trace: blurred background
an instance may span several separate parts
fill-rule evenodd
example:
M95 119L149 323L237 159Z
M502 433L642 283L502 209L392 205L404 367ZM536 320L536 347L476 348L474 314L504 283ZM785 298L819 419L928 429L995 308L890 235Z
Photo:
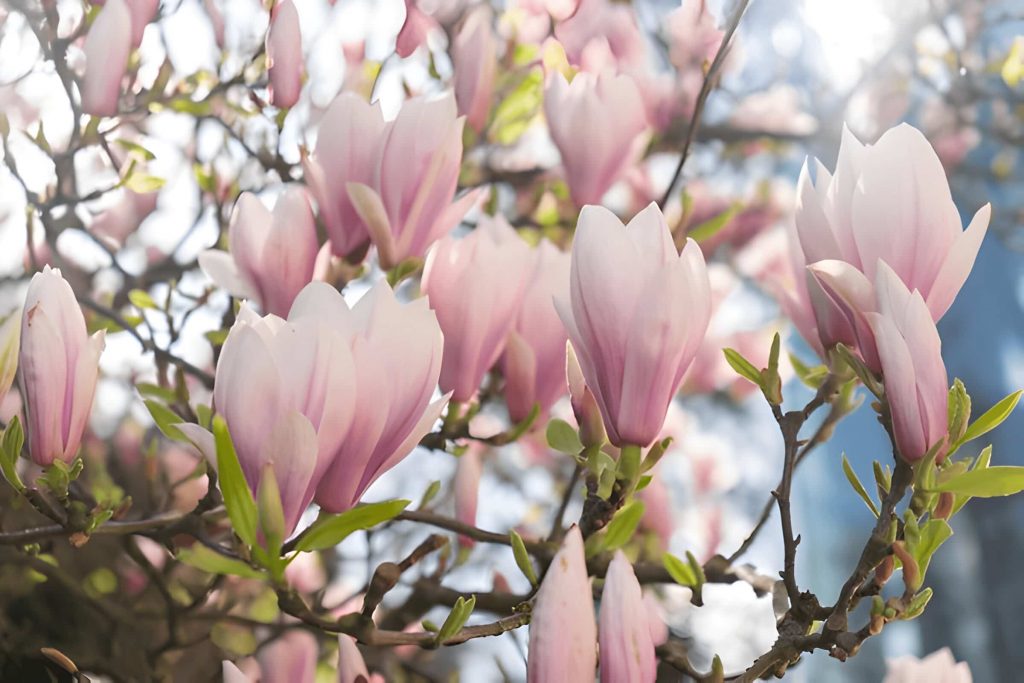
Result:
M965 221L986 201L993 204L993 222L972 275L940 326L949 376L962 378L973 398L976 416L1024 382L1024 0L751 0L683 176L686 194L711 218L731 211L722 260L750 273L777 248L771 238L792 222L793 188L806 156L833 168L843 125L867 143L898 122L910 122L927 134L947 169L954 197ZM371 88L391 117L408 92L440 92L452 69L442 32L407 60L392 55L404 12L402 0L297 0L309 76L302 100L279 122L248 115L237 101L217 111L153 110L135 138L154 154L147 171L167 182L126 234L101 233L96 221L126 200L118 192L80 207L77 224L50 239L27 217L26 190L5 166L0 172L0 314L24 292L29 264L66 259L89 276L93 290L114 295L132 276L170 262L184 270L178 286L198 294L209 284L193 266L197 253L215 243L238 189L273 192L282 175L252 152L266 149L282 169L297 166L300 146L315 143L315 124L339 88ZM937 556L927 578L936 593L923 619L892 625L843 666L817 653L789 674L795 681L881 681L886 657L927 653L946 645L970 664L976 681L1016 681L1024 667L1024 625L1024 499L975 500L954 522L955 535ZM719 379L705 386L693 378L672 425L683 435L662 468L676 522L667 544L674 553L730 554L745 537L781 472L781 446L770 412L760 398ZM872 518L841 475L840 458L844 452L863 479L871 480L871 460L889 458L887 441L866 407L841 422L832 440L802 465L795 482L795 525L802 538L798 559L798 582L826 598L835 594L854 563ZM167 63L197 91L239 70L261 41L267 18L255 0L164 0L140 47L139 82L152 83ZM13 0L0 1L0 111L27 136L11 136L8 148L30 189L47 185L55 171L44 146L60 147L71 131L59 75L40 61L37 45ZM666 595L667 619L675 632L694 641L696 664L718 651L731 671L773 642L770 606L749 596L722 592L702 614ZM131 336L111 334L92 425L97 442L137 450L152 437L151 420L135 399L132 384L154 372ZM481 487L478 526L503 530L537 517L554 495L553 475L521 450L504 455ZM665 190L689 119L681 114L658 135L638 172L609 192L605 202L625 216ZM694 94L693 81L673 60L678 2L653 0L624 3L644 37L645 63L653 75L673 74L682 93ZM204 368L214 357L204 334L217 329L227 297L219 292L185 318L173 337L161 320L148 320L153 338ZM456 654L466 680L518 680L526 634L510 635ZM764 292L744 281L731 287L716 323L723 337L775 321L779 309ZM419 451L373 488L370 500L423 486L424 475L447 482L455 465ZM553 168L559 158L549 139L528 130L514 147L494 151L490 169L515 174L525 164ZM357 587L377 551L395 547L370 538L331 568L340 597ZM994 463L1024 465L1024 414L1017 412L994 435ZM743 559L770 575L781 566L781 541L775 516ZM466 567L463 580L489 586L493 570L516 574L510 556ZM81 164L81 192L108 185L117 174L97 162ZM514 36L519 2L495 2L499 28ZM458 0L438 0L420 5L439 18L461 10ZM739 3L708 0L708 9L722 26ZM814 353L791 331L787 347L810 364ZM78 2L60 2L61 12L72 25L85 9ZM226 18L222 49L217 43L210 5ZM791 381L786 396L797 402L808 390ZM507 206L516 203L515 188L501 196ZM357 284L345 292L355 298L364 288ZM684 200L671 198L677 215Z

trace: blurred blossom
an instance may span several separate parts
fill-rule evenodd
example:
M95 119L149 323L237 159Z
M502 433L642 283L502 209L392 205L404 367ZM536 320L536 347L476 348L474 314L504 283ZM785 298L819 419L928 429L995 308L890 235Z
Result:
M968 664L964 662L956 662L949 648L942 648L921 659L910 656L901 657L887 660L887 673L883 683L972 683L972 677Z
M691 70L695 67L700 68L705 62L709 63L714 60L724 38L724 31L719 28L716 21L707 9L705 0L683 0L681 6L670 14L667 20L668 25L670 57L673 64L681 71Z
M648 530L654 534L658 541L662 550L667 550L675 527L675 523L670 492L662 479L655 473L653 479L637 494L639 499L645 504L644 512L641 522L641 527Z
M434 19L420 9L416 0L405 0L405 6L406 14L404 22L396 40L395 52L402 58L408 58L421 46L426 44L430 32L442 29Z
M548 13L554 22L563 22L574 14L581 3L581 0L519 0L518 5L535 14Z
M215 41L219 49L224 49L225 45L225 23L223 14L220 7L221 0L202 0L203 7L210 19L214 34Z
M262 648L259 652L258 659L262 675L260 683L314 683L316 676L318 649L316 635L304 629L289 629Z
M819 127L814 116L804 111L801 105L799 91L790 85L778 84L765 91L753 93L741 99L730 115L730 123L738 129L762 131L779 135L806 136L814 132Z
M97 382L99 357L105 345L105 334L102 330L89 337L84 318L71 287L58 270L45 266L42 271L34 275L29 286L21 319L20 357L19 362L22 391L25 398L27 414L26 428L32 461L41 466L47 466L57 459L70 463L76 456L91 410Z
M455 515L457 520L471 526L476 526L476 515L481 474L482 470L482 451L486 448L478 442L472 442L464 454L458 457L454 482ZM474 540L464 535L459 535L459 544L465 547L470 547L474 546Z
M89 227L92 233L110 239L116 247L123 245L129 236L133 234L141 224L157 207L159 192L139 193L126 189L118 202L95 217Z
M84 112L96 116L115 116L118 110L118 101L132 43L132 12L123 0L107 0L86 36L84 47L86 67L81 86L81 104Z
M298 554L288 565L285 570L285 577L288 585L301 593L308 594L316 593L325 587L327 577L322 563L318 553L303 552Z
M384 683L384 679L381 675L376 673L372 674L368 673L367 667L354 639L344 634L339 636L338 659L338 683Z
M459 113L465 116L468 124L479 134L486 126L492 102L497 61L497 42L492 25L492 13L487 6L481 5L470 11L455 36L452 48L452 59L454 70L454 84Z
M680 255L676 250L661 211L653 203L624 226L608 209L589 205L581 212L573 245L569 299L556 299L556 305L577 355L587 384L598 402L610 440L616 445L648 445L660 433L670 403L705 334L710 315L710 287L703 257L697 244L690 239Z
M484 376L500 357L509 334L515 324L530 272L531 250L501 215L481 218L475 230L463 239L445 238L432 249L426 263L422 280L422 290L429 300L445 335L444 358L440 379L441 391L451 391L453 401L464 402L470 400L476 392Z
M597 633L590 582L585 563L583 540L578 527L573 526L568 531L559 550L552 561L537 593L529 630L529 646L527 662L527 679L534 683L554 683L566 681L591 681L595 679Z
M613 70L625 70L632 67L643 67L645 60L645 50L644 41L631 6L604 0L580 0L576 12L570 17L556 23L554 35L563 46L570 63L596 73L609 68Z
M563 298L568 297L570 256L544 239L531 253L533 265L528 274L524 296L512 330L509 334L503 361L503 370L505 378L505 394L511 419L518 423L527 417L535 404L539 404L542 417L567 390L565 379L565 351L567 334L553 303L556 297Z
M663 611L661 605L653 591L649 589L643 592L642 600L644 608L647 614L648 626L652 643L656 647L661 645L667 642L669 638L669 631L664 619Z
M209 250L200 254L199 261L201 267L214 282L238 297L256 299L264 312L286 317L296 296L312 279L318 249L316 227L305 190L292 185L278 197L273 212L269 211L255 195L245 192L239 198L233 211L229 228L229 252Z
M654 683L656 676L657 665L648 614L642 606L641 589L632 566L620 549L615 554L608 568L601 598L599 632L600 654L600 680L604 683L616 683L622 681L641 683Z
M274 4L266 41L266 51L269 63L270 93L270 100L275 107L286 109L295 105L299 98L305 69L304 65L302 39L298 15L292 0L282 0Z
M574 202L579 206L600 202L603 195L625 172L636 158L640 137L648 125L642 97L632 77L625 75L612 76L607 74L596 76L586 73L577 74L569 84L560 72L550 75L544 94L544 110L551 136L561 155L567 182Z

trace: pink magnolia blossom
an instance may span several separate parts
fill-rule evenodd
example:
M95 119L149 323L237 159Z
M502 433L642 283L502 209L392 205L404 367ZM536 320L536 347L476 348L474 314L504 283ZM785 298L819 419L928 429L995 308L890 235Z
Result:
M304 66L302 47L302 39L298 14L292 0L281 0L273 8L266 41L266 51L269 62L270 94L271 103L276 107L284 109L294 106L298 100L301 91Z
M879 267L875 288L878 311L863 313L873 335L884 379L885 390L891 411L896 443L901 455L910 462L922 458L931 447L945 438L948 431L948 378L941 354L941 342L926 302L918 291L910 292L893 270L883 264ZM946 451L943 447L939 453L940 462Z
M440 375L441 390L452 392L453 401L465 402L472 398L484 376L499 358L515 322L524 295L531 257L530 249L501 215L493 217L482 217L474 231L462 240L449 237L436 244L428 256L422 280L422 290L427 296L445 335L444 360Z
M573 15L577 10L581 0L518 0L517 6L532 14L549 14L551 18L556 22L560 22L564 21Z
M570 256L545 240L533 252L534 267L529 275L522 303L513 328L509 335L503 361L506 400L511 420L518 422L526 418L535 404L539 404L542 416L546 414L557 399L566 393L565 370L565 350L567 335L553 303L555 297L567 297L569 285Z
M625 172L635 156L638 138L648 124L643 100L632 77L622 74L615 76L604 74L597 76L586 73L577 74L569 84L561 73L553 73L544 92L544 108L551 136L560 153L571 195L576 205L599 203L603 195Z
M290 628L259 651L258 660L262 674L261 683L315 683L318 649L316 636L309 631Z
M256 299L264 312L286 317L298 292L312 280L318 251L316 228L307 196L303 189L293 186L285 190L278 198L272 213L255 195L247 192L240 196L233 212L229 229L229 252L209 250L200 254L199 262L204 271L219 285L236 297Z
M98 361L105 344L105 334L102 330L89 337L87 333L84 317L69 283L63 279L60 270L47 266L33 276L29 286L22 316L19 359L21 385L27 411L26 427L31 458L39 466L48 466L58 459L69 463L76 457L91 410L98 377Z
M572 16L556 24L554 35L563 46L570 63L581 66L586 70L596 72L606 68L617 72L644 66L646 57L644 41L632 9L629 5L602 0L580 0L578 7Z
M677 252L661 211L653 204L635 216L626 227L607 209L590 205L581 211L573 247L569 299L556 299L556 305L577 355L586 381L599 405L610 440L616 445L649 445L661 431L669 405L704 336L710 316L710 285L703 257L697 244L689 239L681 254Z
M401 58L408 58L421 46L426 44L428 36L432 31L441 30L437 22L429 15L423 12L418 6L416 0L405 0L406 16L400 31L397 37L395 51Z
M643 605L647 615L648 626L652 642L655 647L659 646L667 642L670 635L668 627L665 621L665 616L657 597L652 590L648 589L643 592Z
M132 13L124 0L108 0L91 26L85 40L84 47L86 66L81 86L81 103L83 112L97 116L115 116L118 111L118 100L132 45Z
M478 501L479 485L482 472L482 454L483 446L474 441L469 447L458 459L454 481L454 494L456 518L463 523L475 526ZM474 546L474 540L466 536L459 535L459 544L465 547L470 547Z
M942 648L921 659L910 656L896 658L887 660L887 673L883 683L972 683L972 677L968 664L964 662L956 662L949 648Z
M580 429L580 439L584 446L600 445L605 442L606 437L601 410L594 395L588 387L575 352L571 343L566 344L566 377L573 414ZM548 448L545 441L544 447Z
M656 677L657 664L648 616L642 605L641 588L630 563L620 549L615 554L608 568L601 599L599 630L600 658L600 680L604 683L627 681L638 683L653 683Z
M381 675L376 673L370 674L363 658L354 639L346 635L340 635L338 653L338 683L386 683Z
M225 46L225 23L223 13L220 6L220 0L202 0L203 9L210 19L216 45L222 50Z
M577 527L573 526L566 535L561 547L553 559L538 591L529 629L529 647L527 665L527 680L531 683L561 683L571 681L593 681L595 677L597 633L590 582L586 567L582 535Z
M648 485L637 494L645 507L643 516L640 523L642 528L646 529L654 534L663 550L667 550L675 528L675 523L670 493L662 478L655 476Z
M122 245L127 239L157 207L159 192L138 193L130 190L126 190L120 201L96 216L89 228L92 233L103 236L111 240L117 245Z
M485 6L481 5L469 12L454 39L451 54L454 70L455 96L459 112L466 116L467 123L478 133L485 127L492 102L497 61L497 41L493 31L491 11Z
M127 0L131 15L131 24L132 46L137 49L141 44L144 34L146 26L152 21L156 14L159 4L159 0Z
M670 14L667 21L668 26L671 62L681 71L689 70L714 60L724 38L724 31L718 27L714 18L707 9L705 0L683 0L681 6Z
M462 133L465 119L457 116L454 96L450 92L440 99L413 98L404 103L396 119L390 123L373 184L348 181L347 188L354 207L367 226L382 267L389 269L410 258L421 258L432 243L452 230L481 195L482 189L468 192L453 203L462 157Z
M250 678L244 673L232 662L225 660L222 663L222 679L224 683L251 683Z
M812 265L829 259L830 267L817 271L809 293L822 343L826 348L837 342L852 344L865 333L842 301L872 301L871 287L881 263L889 265L909 289L921 292L934 321L946 312L969 274L991 217L989 204L979 210L964 231L940 161L924 136L912 126L903 124L886 132L874 146L864 146L845 129L834 176L818 162L813 184L806 164L800 176L796 221L800 252L796 259ZM879 369L871 349L858 349L871 369Z
M362 98L350 92L343 92L335 98L321 120L314 155L302 158L306 183L317 203L319 213L331 242L333 252L337 255L350 257L362 251L370 238L367 226L359 215L346 189L346 183L353 182L374 185L378 170L379 156L390 126L384 120L379 103L369 104Z

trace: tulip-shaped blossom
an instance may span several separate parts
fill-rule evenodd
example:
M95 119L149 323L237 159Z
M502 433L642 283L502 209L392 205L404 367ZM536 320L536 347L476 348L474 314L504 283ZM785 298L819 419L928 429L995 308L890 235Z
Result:
M476 521L479 487L482 470L481 450L485 447L474 441L463 455L459 456L454 479L454 497L456 518L461 522L472 526L476 526ZM474 540L467 536L459 535L459 544L465 547L470 547L474 546Z
M453 400L463 402L472 398L484 376L500 357L522 301L531 258L531 251L502 216L481 218L475 230L463 239L445 238L432 249L426 263L422 280L422 290L427 296L445 335L444 358L439 382L443 391L451 391Z
M209 250L199 255L200 265L211 279L236 297L256 299L264 312L282 316L287 315L296 296L312 280L318 249L316 228L305 190L292 186L280 195L271 213L256 196L247 192L240 195L233 212L229 229L229 252Z
M383 268L389 269L409 258L421 258L430 245L454 228L480 195L481 190L468 192L453 203L462 156L462 134L465 118L457 116L454 96L450 92L440 100L414 98L404 103L396 119L390 124L372 186L357 182L348 182L347 188L355 208L366 224Z
M597 634L590 583L586 567L582 535L577 527L573 526L566 535L561 547L553 559L538 591L529 629L529 648L527 666L527 679L529 683L589 682L594 680L596 664L595 650Z
M436 318L423 298L402 305L385 282L376 284L349 312L341 295L324 283L312 283L297 299L290 316L304 320L334 320L350 329L356 366L358 400L352 427L317 486L316 501L329 512L342 512L356 504L366 489L382 474L406 457L435 423L447 401L447 396L431 402L441 369L442 335Z
M921 659L909 656L887 660L887 673L883 683L972 683L972 675L966 662L956 662L949 648L942 648Z
M274 5L266 40L266 51L269 63L270 95L271 103L277 108L290 108L298 101L302 86L304 67L302 48L302 39L298 14L292 0L284 0Z
M71 287L63 278L59 270L45 266L43 271L34 275L30 283L21 320L20 365L22 390L27 410L27 428L31 457L36 464L47 467L55 460L70 462L76 457L91 409L98 376L98 361L105 344L104 331L88 336L84 319Z
M874 336L883 376L886 394L891 411L894 434L899 453L910 462L923 457L932 446L944 439L948 431L948 379L941 353L941 341L926 302L918 290L911 293L895 273L887 267L880 267L875 285L877 312L863 313ZM939 454L940 462L946 451L943 447Z
M886 132L873 147L863 145L845 128L835 174L831 174L818 162L815 182L811 182L806 163L799 179L796 224L802 261L811 265L827 260L832 262L822 278L820 272L808 286L822 344L827 348L837 342L852 343L865 333L839 299L872 301L871 289L880 263L887 263L910 290L917 290L925 300L933 320L937 321L948 309L971 270L990 219L990 205L980 208L965 231L951 196L943 168L932 147L918 130L904 123ZM866 363L877 371L877 362L870 349L859 348ZM830 290L825 294L819 284Z
M576 352L583 375L600 408L610 440L616 445L647 446L657 437L662 428L669 405L704 336L710 317L710 284L700 247L690 239L679 254L661 212L654 203L636 215L625 228L615 215L603 207L587 206L581 212L572 251L569 299L556 299L556 306Z
M132 15L124 0L108 0L91 26L85 40L84 47L86 66L81 88L81 103L83 112L97 116L112 116L117 114L119 96L132 45Z
M259 652L258 660L262 676L261 683L315 683L318 654L317 639L311 632L297 629L290 629L272 641Z
M506 400L511 420L518 422L526 418L535 404L539 405L542 414L546 414L556 400L566 392L565 371L567 335L553 303L555 297L568 296L570 257L549 242L543 241L533 252L535 267L529 276L521 306L513 329L509 334L503 361Z
M600 665L600 680L604 683L617 683L623 681L634 683L653 683L656 677L657 665L648 614L644 608L641 589L632 566L621 551L616 551L607 571L601 599L599 623Z
M20 345L22 311L16 310L8 315L0 327L0 401L2 401L13 384L16 375Z
M305 180L317 204L319 215L323 222L334 254L343 257L364 253L370 238L367 227L357 212L346 190L347 182L356 182L370 185L375 182L380 151L390 126L384 120L379 103L370 104L360 97L350 92L343 92L337 96L325 112L319 128L314 155L302 157Z
M639 136L646 128L646 112L642 97L632 77L624 74L614 76L607 74L596 76L586 73L577 74L569 84L561 73L553 73L544 92L544 109L551 137L560 152L572 199L579 206L599 202L604 194L625 172L635 156Z
M488 7L480 6L470 11L455 37L452 48L452 59L454 70L454 89L459 113L465 115L468 124L477 132L481 132L486 124L492 99L497 61L497 42L491 23L491 12Z

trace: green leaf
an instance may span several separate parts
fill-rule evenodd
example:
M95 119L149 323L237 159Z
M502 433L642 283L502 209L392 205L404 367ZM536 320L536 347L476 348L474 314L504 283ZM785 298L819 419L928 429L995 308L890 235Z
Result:
M1002 399L969 426L958 444L966 443L979 437L1000 425L1010 414L1016 406L1024 390L1019 390Z
M699 578L693 570L689 563L669 553L665 553L662 559L663 565L675 582L681 585L692 588L699 585Z
M306 552L330 548L339 544L349 535L360 530L365 530L392 519L398 515L410 504L409 500L399 499L362 505L336 515L324 515L319 518L304 532L296 545L297 550Z
M5 478L13 488L20 492L25 491L25 486L17 472L16 465L24 444L24 432L17 414L11 418L3 435L3 439L0 443L0 467Z
M963 437L969 421L971 412L971 400L962 381L957 377L948 393L947 412L950 442L956 443Z
M138 308L143 309L158 309L158 306L147 291L140 289L131 289L128 294L128 298L131 303Z
M539 110L543 100L543 69L537 67L528 72L514 89L495 108L492 122L489 128L491 139L501 145L511 145L524 133Z
M257 492L257 509L259 520L259 525L264 537L264 545L272 561L280 557L281 548L286 532L286 525L279 486L272 464L268 462L264 464Z
M732 367L735 372L763 389L761 373L758 369L737 351L730 348L724 348L723 352L728 363Z
M548 424L546 432L547 441L550 447L560 452L575 455L581 452L584 447L575 429L565 421L554 417Z
M947 522L941 519L930 519L920 530L918 541L910 550L918 564L920 572L920 580L923 581L932 556L945 541L953 535L953 531Z
M155 384L143 382L138 382L135 387L143 398L157 398L167 403L172 403L178 399L175 393L172 389L162 387Z
M177 559L183 563L211 574L233 575L248 578L259 578L263 576L262 572L239 559L232 558L221 554L197 542L191 548L182 548L177 555Z
M618 511L608 524L601 543L602 550L613 551L622 547L632 538L643 516L645 507L641 500L633 500Z
M824 364L811 367L806 364L795 355L791 353L789 355L790 363L799 380L812 389L818 389L828 375L828 367Z
M520 570L529 581L532 586L536 587L539 583L531 560L522 538L515 530L510 530L510 537L511 545L516 563Z
M133 173L124 180L124 187L139 194L148 194L159 190L166 183L165 179L142 173Z
M144 404L149 411L156 425L162 434L173 441L184 442L189 442L185 436L175 425L183 422L183 418L172 411L171 409L159 402L154 400L145 400Z
M695 226L687 231L687 236L699 243L709 240L726 227L739 211L741 207L740 203L735 203L727 209L716 216L709 219Z
M457 600L451 611L445 621L437 632L436 642L442 644L460 631L474 610L476 602L476 597L472 596L467 600L460 596Z
M845 453L842 456L842 466L844 474L852 487L875 517L877 518L879 514L877 507L849 463Z
M221 416L216 416L212 423L216 446L217 466L217 476L226 508L233 527L240 539L248 546L253 546L256 542L256 533L258 518L256 503L240 466L227 425Z
M991 497L1012 495L1024 490L1024 467L1006 466L998 466L968 471L936 484L932 490L936 492L943 492L947 491L974 497Z
M984 470L990 466L992 450L992 446L990 445L984 448L972 464L969 470ZM955 495L955 499L953 507L950 514L951 517L958 513L962 508L970 499L971 495ZM955 465L959 465L962 461L958 461Z
M140 144L124 139L117 139L113 142L127 151L137 153L146 161L150 161L156 158L155 154Z
M900 620L910 620L918 617L922 613L932 597L934 591L930 588L925 588L916 594L912 599L906 610L900 616Z
M438 480L433 480L428 486L424 493L418 506L418 510L424 510L430 502L434 499L441 489L441 482Z

